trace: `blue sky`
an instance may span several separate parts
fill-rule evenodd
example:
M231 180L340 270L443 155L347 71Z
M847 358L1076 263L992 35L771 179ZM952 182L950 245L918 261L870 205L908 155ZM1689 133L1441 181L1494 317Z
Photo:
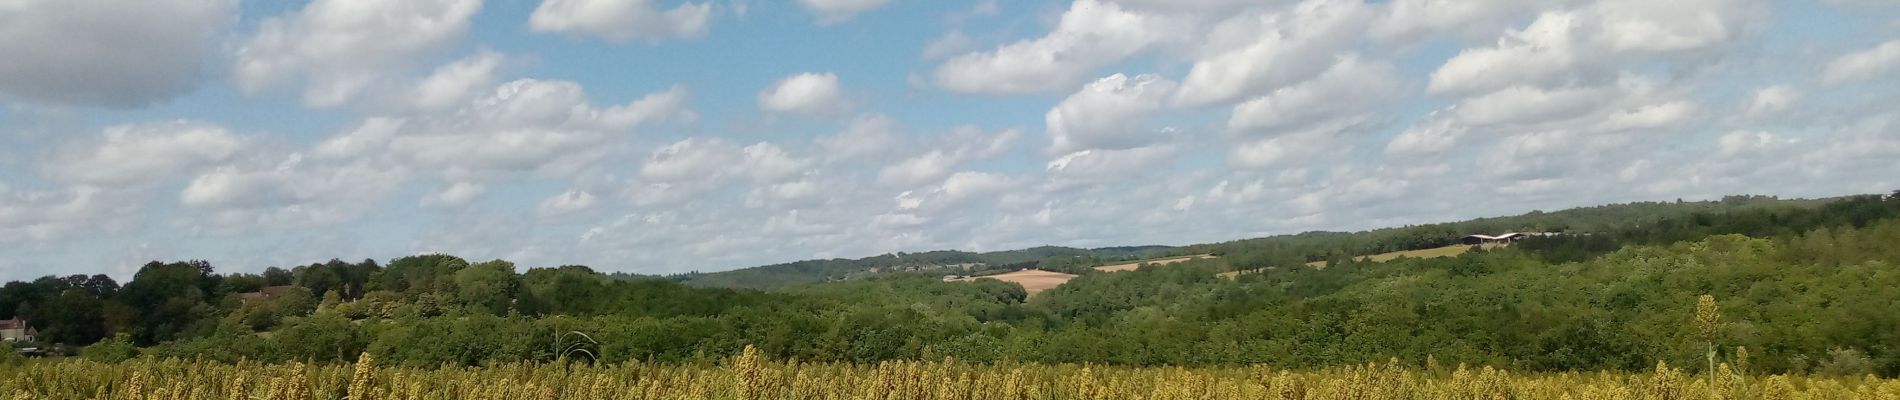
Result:
M1353 230L1639 200L1705 199L1741 193L1809 197L1900 190L1900 80L1900 3L1884 0L1761 1L1109 0L1045 1L799 0L795 1L473 0L263 2L222 0L33 0L0 9L0 135L0 280L98 271L125 277L146 260L206 259L225 271L438 252L479 259L505 258L527 267L585 264L603 270L658 274L718 270L819 257L861 257L896 251L1195 243L1310 230Z

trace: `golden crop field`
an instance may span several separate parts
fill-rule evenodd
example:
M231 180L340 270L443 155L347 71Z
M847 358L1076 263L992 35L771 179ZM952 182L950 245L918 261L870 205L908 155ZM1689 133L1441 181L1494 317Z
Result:
M1049 271L1030 269L1028 270L1016 271L1000 274L960 278L952 281L969 281L979 279L993 279L1008 282L1016 283L1024 287L1027 295L1034 295L1061 285L1077 277L1078 275Z
M1207 258L1215 258L1216 256L1205 254L1196 255L1173 257L1114 264L1094 267L1095 270L1106 272L1115 272L1132 271L1137 269L1143 264L1165 265Z
M373 357L365 355L354 365L259 365L148 359L112 364L78 361L45 361L0 368L0 398L19 399L658 399L1399 399L1900 399L1900 380L1854 377L1745 376L1722 364L1715 374L1692 375L1662 364L1649 373L1515 374L1489 368L1415 368L1392 362L1312 371L1286 371L1262 367L1196 369L1017 364L973 365L950 360L931 362L898 361L869 365L783 363L766 361L749 347L744 354L718 364L668 365L637 363L601 367L521 364L469 368L409 369L375 367Z

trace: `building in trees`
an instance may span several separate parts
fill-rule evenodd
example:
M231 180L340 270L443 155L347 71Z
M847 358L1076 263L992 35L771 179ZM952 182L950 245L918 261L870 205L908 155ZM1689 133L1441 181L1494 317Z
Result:
M0 320L0 341L13 342L32 342L36 341L38 332L23 319L17 317L7 320Z
M1497 244L1514 242L1525 238L1531 236L1531 234L1512 232L1494 236L1479 234L1469 235L1461 238L1461 244L1468 245Z
M295 287L294 286L284 285L272 286L265 287L256 292L239 293L237 296L242 303L249 303L261 301L267 301L280 296L285 292Z

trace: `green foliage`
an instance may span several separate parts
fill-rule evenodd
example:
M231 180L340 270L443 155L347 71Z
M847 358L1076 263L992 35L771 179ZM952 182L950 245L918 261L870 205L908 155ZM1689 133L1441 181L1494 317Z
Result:
M137 355L136 344L155 357L345 363L366 350L388 365L426 367L555 360L561 333L581 332L597 340L601 362L712 363L752 345L765 358L862 364L947 357L974 363L1046 362L1133 365L1263 365L1310 368L1399 360L1504 367L1525 371L1651 370L1659 360L1700 370L1726 361L1755 373L1900 374L1900 262L1900 204L1867 196L1816 202L1747 198L1701 203L1646 203L1357 233L1312 233L1179 248L1074 249L1051 247L996 253L939 252L894 254L857 260L810 261L728 273L658 278L602 274L581 265L526 270L501 260L472 264L447 254L406 257L388 263L332 261L257 275L217 275L203 262L149 264L122 289L102 277L52 277L0 286L0 301L44 325L41 332L78 344L118 334L86 349L87 358L120 359ZM1383 249L1436 244L1462 233L1523 229L1561 230L1567 234L1452 257L1365 262L1349 257ZM1024 266L1080 272L1081 277L1030 298L1021 286L1000 281L942 282L947 267L965 273ZM1221 256L1110 274L1089 269L1099 263L1203 251ZM268 299L235 295L281 279L299 284ZM772 287L770 291L706 286ZM1252 270L1229 279L1218 272ZM1324 258L1325 269L1303 266Z
M139 350L134 345L130 337L126 334L121 333L109 339L82 348L80 352L81 356L89 360L109 363L125 361L138 356Z

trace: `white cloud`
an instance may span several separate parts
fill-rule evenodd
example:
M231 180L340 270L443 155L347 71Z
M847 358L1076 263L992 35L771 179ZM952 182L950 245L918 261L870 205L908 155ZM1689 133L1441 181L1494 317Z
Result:
M1370 27L1370 35L1382 40L1394 42L1419 41L1437 37L1441 34L1449 34L1457 38L1466 39L1493 37L1499 32L1518 23L1518 19L1553 6L1576 2L1576 0L1394 0L1387 5L1379 17Z
M1184 21L1157 14L1146 14L1125 10L1119 5L1091 0L1077 0L1062 16L1056 27L1045 37L1011 43L989 51L963 54L949 59L936 69L933 80L941 87L954 92L1001 95L1059 92L1072 89L1094 75L1097 69L1139 53L1157 44L1180 40L1187 27Z
M664 182L717 181L725 176L733 166L741 164L745 157L738 147L722 139L693 137L685 139L656 149L642 166L640 172L642 178L650 181Z
M427 110L437 110L459 105L494 85L496 80L496 71L505 58L501 54L490 51L484 51L474 56L439 67L431 74L416 84L410 97L415 106Z
M960 161L943 151L939 150L934 150L929 152L909 158L880 170L877 180L881 183L900 186L913 186L936 180L948 174L950 169Z
M1049 149L1052 154L1064 154L1086 149L1125 149L1152 144L1163 137L1161 133L1146 126L1148 118L1166 109L1167 100L1177 88L1176 83L1154 75L1140 75L1133 77L1115 74L1092 83L1061 101L1045 115L1045 121L1052 143Z
M843 160L884 155L897 144L897 135L900 130L895 120L882 114L867 114L862 115L850 122L844 130L836 134L819 138L815 141L825 150L826 157L833 160Z
M1460 119L1472 125L1523 124L1575 118L1597 109L1612 99L1616 93L1610 89L1595 87L1549 89L1526 86L1515 86L1485 95L1467 99L1460 104L1457 112Z
M1253 131L1295 128L1330 119L1350 117L1369 112L1401 94L1404 85L1394 66L1384 62L1361 60L1357 57L1345 57L1313 80L1283 87L1235 106L1227 123L1229 131Z
M966 52L975 46L974 42L960 30L951 30L926 45L923 51L923 58L927 60L940 60L955 54Z
M761 108L770 112L795 114L809 116L834 116L844 113L848 109L837 75L830 73L801 73L783 79L758 94L758 102Z
M1127 149L1089 149L1067 154L1047 163L1046 169L1053 179L1103 183L1117 181L1146 172L1158 172L1154 167L1173 159L1180 151L1179 147L1168 145L1154 145Z
M1766 8L1762 2L1751 0L1700 0L1665 2L1619 0L1594 3L1577 9L1545 12L1524 28L1508 31L1491 47L1464 49L1432 74L1429 87L1432 92L1443 94L1475 94L1521 85L1551 86L1614 79L1616 68L1639 57L1695 56L1733 43L1761 24Z
M1342 137L1350 133L1347 126L1324 126L1263 138L1247 140L1233 146L1229 151L1229 161L1236 166L1246 168L1288 167L1307 164L1327 159L1340 157L1350 151L1350 146Z
M538 214L545 216L557 216L570 214L592 208L597 202L596 197L586 191L570 190L561 194L549 197L538 204L536 208Z
M315 155L332 158L367 157L385 162L441 173L445 177L459 179L515 172L573 173L605 155L606 145L628 134L628 130L640 125L693 118L694 114L685 107L686 91L681 87L672 87L623 105L601 107L591 104L580 86L572 82L522 79L506 83L451 110L414 117L372 118L350 131L320 143Z
M486 192L486 187L480 184L467 182L457 182L427 196L420 203L427 206L438 206L450 208L457 208L466 206L478 199Z
M353 220L376 208L413 176L411 170L377 165L362 161L337 162L307 159L299 152L220 167L198 175L179 194L179 202L199 214L193 220L210 228L225 231L238 231L257 227L278 228L334 224Z
M74 141L48 159L43 167L52 178L68 182L103 185L128 185L146 183L231 159L247 148L247 140L220 126L202 122L184 121L169 121L107 127L99 137Z
M1600 25L1602 40L1614 51L1659 52L1673 52L1708 48L1726 44L1749 32L1750 26L1758 25L1764 13L1761 2L1750 0L1689 0L1662 2L1635 0L1612 0L1597 4L1594 11Z
M1892 40L1870 49L1842 56L1828 63L1823 73L1823 80L1830 84L1840 84L1879 77L1890 73L1900 66L1900 40Z
M891 0L799 0L798 3L817 16L819 24L824 25L836 24L850 20L858 14L878 8L888 4Z
M809 172L815 163L810 160L793 157L776 145L761 142L746 147L742 150L745 162L740 166L755 182L764 183L781 183Z
M1456 119L1447 117L1439 112L1435 112L1426 117L1424 121L1407 128L1389 142L1385 148L1385 154L1392 157L1409 158L1422 158L1440 155L1450 150L1466 132L1466 127L1457 123Z
M421 0L396 2L373 0L315 0L291 15L269 18L260 23L258 32L236 49L236 64L233 71L236 86L244 92L253 93L288 83L302 84L304 103L322 107L342 105L375 86L390 84L394 73L411 68L419 57L443 50L460 39L469 28L469 20L481 7L481 0Z
M1572 38L1577 16L1566 13L1546 13L1526 28L1508 32L1492 47L1465 49L1431 74L1429 88L1432 92L1458 94L1490 91L1518 84L1531 84L1546 83L1568 71L1577 61Z
M685 139L656 149L641 168L641 178L649 182L666 183L689 183L708 190L725 184L729 178L744 177L758 184L775 184L789 181L810 171L816 163L809 159L795 157L774 144L761 142L741 148L723 139L695 137Z
M1008 151L1021 136L1021 131L1010 129L989 133L972 126L961 126L944 135L940 143L923 153L912 156L880 169L877 175L877 182L889 186L909 188L933 182L946 176L957 166L967 162L995 157Z
M83 231L106 231L124 228L127 223L136 219L139 202L125 194L100 187L84 185L57 191L25 191L15 190L0 182L0 249L33 242L42 242L70 237ZM11 278L26 279L25 275Z
M1315 0L1301 3L1291 11L1238 16L1217 27L1216 35L1238 36L1244 40L1244 46L1217 50L1210 56L1196 62L1182 83L1177 100L1187 105L1206 105L1226 102L1267 91L1291 83L1307 79L1323 72L1329 64L1311 62L1315 60L1329 60L1348 51L1363 33L1364 26L1374 16L1372 7L1358 1Z
M205 75L217 38L234 20L235 0L162 0L127 2L107 0L16 0L0 6L0 54L5 54L7 62L0 62L0 98L38 103L117 107L137 107L173 98L195 89Z
M1788 109L1801 99L1803 93L1787 85L1777 85L1759 89L1755 91L1743 108L1744 112L1751 116L1764 117L1779 113Z
M669 10L660 10L652 0L544 0L529 17L529 26L535 32L558 33L579 36L591 36L614 42L625 42L638 39L650 42L679 38L696 38L706 35L713 10L710 2L681 4Z

